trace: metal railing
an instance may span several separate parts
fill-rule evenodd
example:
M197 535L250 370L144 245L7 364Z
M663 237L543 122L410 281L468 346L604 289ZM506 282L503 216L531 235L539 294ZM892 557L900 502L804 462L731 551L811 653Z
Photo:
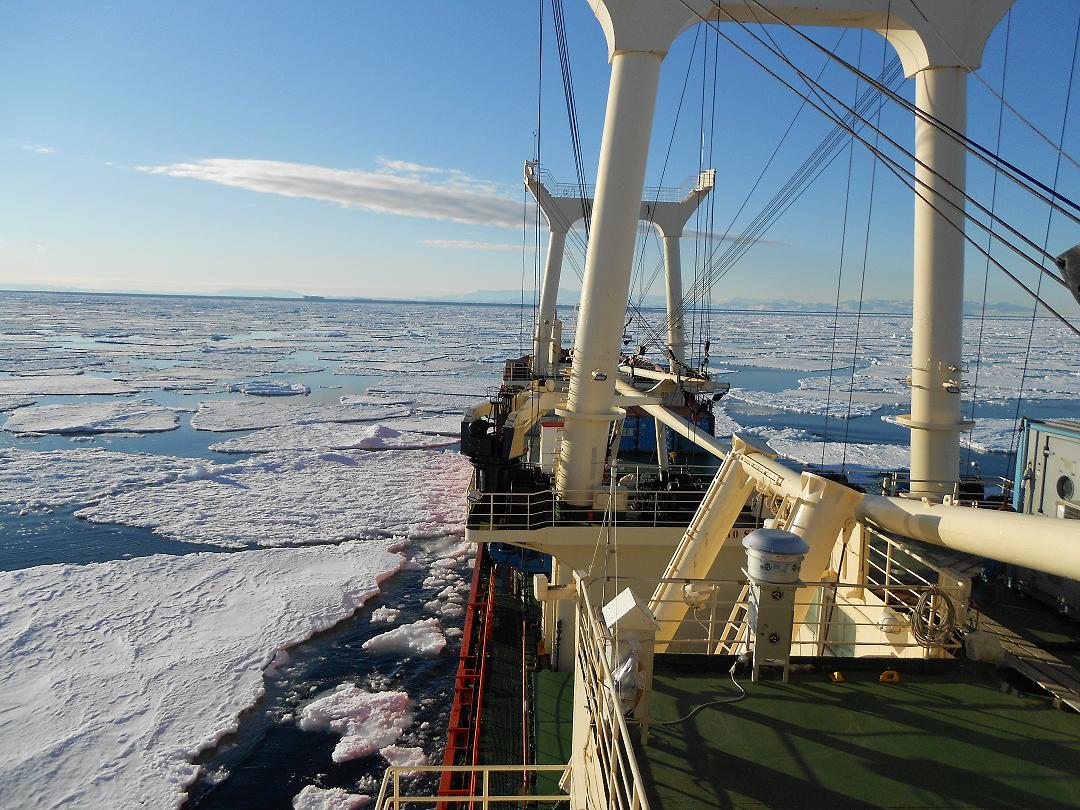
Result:
M543 773L561 776L568 766L556 764L551 765L468 765L390 766L385 771L378 796L373 810L398 810L436 806L440 810L493 810L527 808L565 808L569 806L569 797L562 793L548 793L492 794L492 776L519 774L522 782L535 784L537 775ZM427 774L432 775L451 774L476 786L471 794L449 796L433 794L411 785L414 780Z
M573 506L567 501L574 501L572 492L564 497L550 489L533 492L504 492L486 493L472 488L467 496L468 508L466 525L468 529L495 531L524 530L529 531L558 526L578 526L598 524L607 521L625 527L685 526L693 516L705 494L704 490L634 490L620 488L610 496L603 491L590 490L581 494L592 504L588 506ZM614 515L607 507L605 499L615 499L616 511ZM600 498L593 498L597 491Z
M613 648L613 642L592 604L586 584L575 574L579 598L577 610L578 639L575 652L586 705L591 720L584 745L582 766L574 771L586 781L581 787L588 796L588 806L604 807L610 810L650 810L631 737L607 659L607 651ZM591 760L598 767L588 767Z
M644 187L642 195L642 202L680 202L693 191L701 189L703 180L700 174L686 178L678 187ZM536 174L552 197L564 197L575 198L583 197L595 198L596 184L565 183L556 181L548 170L538 167Z
M669 641L657 643L659 653L731 655L744 651L748 631L749 580L691 579L662 579L659 583L689 586L700 601L691 607L683 619L658 619L658 623L681 625L684 631ZM795 599L794 606L796 613L803 611L807 617L793 622L793 655L828 655L830 644L841 644L856 651L860 648L877 648L886 643L897 650L925 647L921 643L900 639L860 638L859 628L882 629L881 620L866 614L867 602L847 597L844 592L868 587L866 583L841 582L824 580L803 583L804 588L815 589L816 597L809 599ZM892 598L886 602L875 588L869 588L883 604L910 622L911 612L923 593L938 591L934 583L914 585L892 585L888 590ZM822 610L830 604L820 598L822 593L837 604L852 609L844 617L824 615ZM621 577L612 581L615 591L639 580ZM934 606L935 618L942 620L947 609L943 603ZM953 638L938 647L952 650L960 645L958 639ZM813 639L800 638L801 628L810 628ZM657 605L682 603L681 599L661 599ZM862 613L861 618L853 618L851 613ZM960 608L953 604L954 616ZM738 594L733 598L724 594Z

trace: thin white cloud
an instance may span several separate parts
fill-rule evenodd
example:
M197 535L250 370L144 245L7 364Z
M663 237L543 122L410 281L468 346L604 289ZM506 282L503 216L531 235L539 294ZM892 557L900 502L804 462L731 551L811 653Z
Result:
M55 154L56 150L54 148L47 146L35 144L25 144L20 147L24 150L31 151L40 155L50 155Z
M535 252L537 248L533 245L526 245L506 243L494 243L478 241L434 239L430 240L421 240L421 244L436 248L445 249L483 250L490 251Z
M252 159L211 158L196 161L155 166L138 166L137 170L153 174L190 178L253 191L334 202L345 206L374 212L479 225L520 228L522 216L521 203L503 194L496 184L473 178L460 171L380 158L380 170L338 169L315 165Z

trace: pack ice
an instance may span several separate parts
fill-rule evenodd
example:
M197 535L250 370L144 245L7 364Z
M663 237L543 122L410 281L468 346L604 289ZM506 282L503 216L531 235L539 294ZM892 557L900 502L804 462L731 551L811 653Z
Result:
M407 431L402 432L382 424L313 423L309 424L290 424L269 428L250 434L210 445L211 450L229 453L262 453L295 450L334 450L349 449L382 450L394 448L418 448L447 446L456 442L458 438Z
M176 412L147 401L114 401L101 403L51 404L20 408L14 411L4 426L4 430L19 433L46 433L79 434L125 432L159 432L177 429L179 422Z
M116 523L150 528L160 534L180 540L236 547L332 542L351 538L401 536L419 538L461 533L464 516L461 496L471 471L468 460L456 454L429 450L391 450L375 453L357 450L345 450L296 454L267 454L222 468L210 464L185 477L193 479L109 496L75 514L97 523Z
M0 777L4 806L21 808L72 807L178 807L198 770L189 760L235 728L238 715L263 693L263 671L280 649L306 639L345 618L377 590L379 579L396 569L402 558L383 550L383 542L367 541L320 548L259 550L240 553L155 556L81 566L45 566L0 574Z

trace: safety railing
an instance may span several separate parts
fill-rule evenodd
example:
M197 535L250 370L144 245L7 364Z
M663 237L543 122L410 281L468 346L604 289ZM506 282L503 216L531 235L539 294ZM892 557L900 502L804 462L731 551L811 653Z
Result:
M641 199L645 202L680 202L693 191L700 189L705 179L700 175L688 177L679 187L644 187ZM551 196L577 198L582 196L591 198L595 197L596 184L565 183L556 181L547 169L538 168L535 172Z
M544 810L569 808L569 796L560 792L532 792L540 774L548 774L556 784L566 769L567 765L469 765L391 766L386 769L373 810L407 810L411 808L437 808L441 810L517 810L521 808ZM473 792L467 795L444 796L424 790L423 784L433 776L441 777L445 774L452 774L456 780L467 782L475 786ZM534 785L532 790L511 794L493 792L495 777L518 775L514 781Z
M548 489L532 492L482 492L474 488L467 494L467 528L473 530L501 531L518 530L530 531L557 526L582 526L608 522L625 527L685 526L696 511L704 495L704 490L656 490L628 489L620 487L610 493L603 491L583 491L581 500L589 505L573 506L574 492L564 494ZM614 512L607 505L613 502Z
M841 646L844 655L875 654L884 643L896 651L932 648L950 650L959 647L959 638L951 633L930 646L918 641L905 632L911 625L916 607L924 595L923 606L927 614L916 620L932 627L941 627L950 621L955 630L963 615L960 607L934 583L903 585L891 581L888 602L883 598L882 591L863 583L824 580L804 583L800 594L812 593L809 598L801 596L794 600L795 614L804 617L793 622L792 655L839 655ZM662 599L652 606L660 626L675 625L681 629L667 642L658 642L658 652L678 654L736 655L747 650L748 636L749 581L745 579L662 579L659 583L681 585L687 598ZM665 619L665 604L678 604L690 608L677 619ZM625 577L609 578L613 591L644 581ZM854 598L849 593L869 589L874 599ZM883 621L882 608L886 608L899 622ZM834 604L844 608L842 615L829 608Z
M583 778L586 783L580 787L589 797L587 806L603 807L609 810L649 810L649 805L623 709L618 698L618 693L607 659L607 651L612 648L613 642L591 601L586 584L575 574L578 595L576 661L579 673L578 682L583 684L584 699L591 720L583 752L585 760L573 776Z

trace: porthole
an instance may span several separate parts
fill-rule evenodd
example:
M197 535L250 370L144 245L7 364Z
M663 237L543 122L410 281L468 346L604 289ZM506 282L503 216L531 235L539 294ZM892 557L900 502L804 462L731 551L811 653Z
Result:
M1062 475L1058 480L1056 486L1057 493L1060 498L1067 501L1072 501L1075 494L1075 487L1073 479L1067 475Z

